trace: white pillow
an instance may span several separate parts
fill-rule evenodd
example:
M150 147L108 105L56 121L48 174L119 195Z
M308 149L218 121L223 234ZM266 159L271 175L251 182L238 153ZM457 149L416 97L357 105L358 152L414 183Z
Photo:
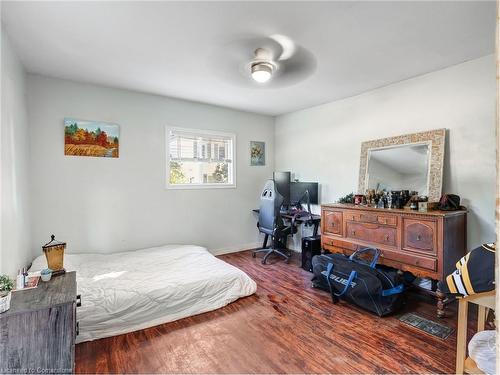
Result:
M485 330L475 334L468 345L469 355L475 362L478 368L485 373L489 375L496 375L496 331L492 330Z

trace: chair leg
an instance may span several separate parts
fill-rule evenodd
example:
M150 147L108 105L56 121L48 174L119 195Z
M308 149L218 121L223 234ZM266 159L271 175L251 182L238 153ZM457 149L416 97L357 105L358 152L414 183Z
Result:
M286 255L286 254L279 250L274 250L274 252L280 255L286 259L284 260L288 263L289 263L290 255Z
M266 264L267 260L271 254L275 253L285 258L286 263L290 263L289 262L291 255L284 254L287 250L285 245L278 240L280 239L274 236L271 236L271 240L272 242L270 246L266 246L269 238L269 234L265 234L262 248L259 248L252 251L252 257L255 258L257 253L266 252L262 260L262 264Z
M459 301L458 315L457 332L457 336L456 343L457 341L456 362L456 374L460 375L464 373L464 363L466 358L467 346L467 326L468 304L467 300L461 299Z
M260 249L253 250L252 253L252 257L255 258L257 253L266 252L266 253L272 250L273 249L265 248L258 248Z
M262 247L254 250L252 252L252 257L254 258L256 257L256 253L260 252L264 250L268 250L267 242L268 242L269 235L267 234L265 234Z
M279 255L285 258L285 262L288 263L289 263L290 256L287 255L281 251L276 249L270 249L266 254L262 260L262 264L266 264L266 262L270 255L274 253Z
M262 264L266 264L266 262L268 258L273 252L272 248L271 250L266 253L261 262Z
M266 234L265 235L263 242L262 249L268 248L267 247L267 243L269 236L270 235Z
M480 305L478 305L478 315L477 330L478 332L481 331L485 330L485 325L487 318L489 310L487 307Z

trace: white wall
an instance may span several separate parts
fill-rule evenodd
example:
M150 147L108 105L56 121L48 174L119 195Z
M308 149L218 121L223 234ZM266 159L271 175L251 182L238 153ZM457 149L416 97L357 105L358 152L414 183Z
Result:
M58 239L68 241L68 252L113 252L140 248L169 243L186 243L203 245L215 252L252 247L258 240L256 218L250 209L258 207L260 191L266 179L271 177L273 169L274 118L197 103L32 75L28 75L28 101L31 142L31 165L33 206L32 235L32 247L37 255L41 246L53 232ZM165 125L216 130L235 133L237 138L237 189L165 190ZM64 117L112 122L120 125L120 155L119 159L64 156ZM266 141L266 167L250 167L249 144L251 140Z
M496 161L495 124L496 72L494 56L490 55L442 70L401 82L353 97L277 117L275 133L276 144L275 161L276 169L294 171L300 179L321 182L321 199L323 203L334 202L341 196L357 190L358 173L361 142L369 140L439 128L449 128L447 136L443 192L460 194L463 204L469 208L468 223L468 247L472 248L482 243L495 240L495 207Z
M0 188L1 192L0 261L0 273L5 273L11 276L15 276L17 269L27 265L31 261L30 240L29 193L28 155L29 157L28 126L25 92L26 86L24 69L13 49L2 24L1 49L1 126L0 134L1 144L1 164L0 175L1 181Z

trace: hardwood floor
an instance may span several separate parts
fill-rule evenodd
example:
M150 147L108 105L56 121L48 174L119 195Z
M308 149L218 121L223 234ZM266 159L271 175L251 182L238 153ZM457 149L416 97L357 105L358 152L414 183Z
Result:
M78 344L76 348L76 372L81 373L450 373L454 372L455 354L455 332L446 340L439 339L399 322L395 316L380 318L342 302L334 306L328 294L310 287L311 274L299 268L299 261L295 257L289 265L272 257L271 264L264 266L247 251L221 256L221 258L247 272L258 284L257 293L218 310L124 335ZM403 311L413 311L435 321L435 306L411 295ZM449 316L438 321L455 328L456 317L453 307L447 311Z

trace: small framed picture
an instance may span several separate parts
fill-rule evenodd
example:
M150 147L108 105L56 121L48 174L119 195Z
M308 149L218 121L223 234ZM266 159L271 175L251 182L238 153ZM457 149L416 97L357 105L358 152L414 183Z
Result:
M250 144L250 165L253 166L264 166L265 164L265 142L257 141L251 141Z

